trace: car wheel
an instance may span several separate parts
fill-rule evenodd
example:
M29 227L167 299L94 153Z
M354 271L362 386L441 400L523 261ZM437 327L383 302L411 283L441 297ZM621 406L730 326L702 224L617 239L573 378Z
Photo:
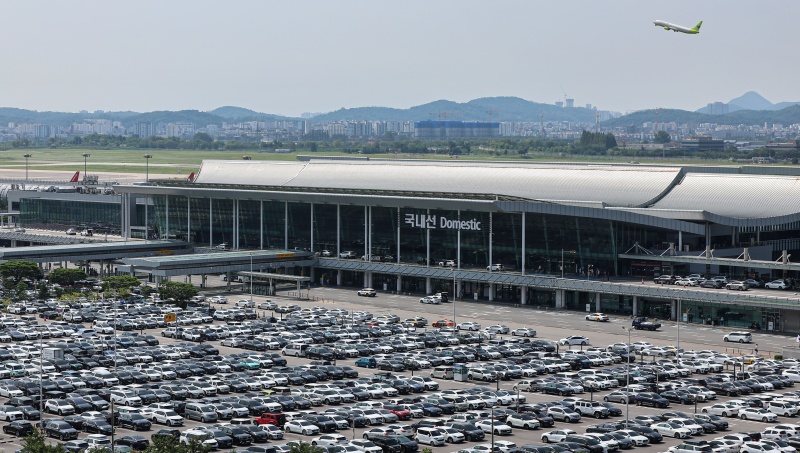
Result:
M584 341L583 341L579 344L584 345L588 345L588 342Z
M742 420L746 420L747 418L746 419L746 414L741 414L740 417Z
M677 439L679 439L680 438L680 434L677 432L675 432L673 437Z
M547 436L543 436L542 439L545 443L549 443L549 438Z

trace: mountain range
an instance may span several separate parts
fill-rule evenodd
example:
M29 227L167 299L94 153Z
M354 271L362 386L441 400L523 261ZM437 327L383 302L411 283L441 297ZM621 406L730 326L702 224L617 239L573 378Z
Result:
M559 121L590 123L596 122L596 109L580 107L567 108L527 100L517 97L487 97L461 103L445 100L440 100L405 109L385 107L369 107L345 108L315 116L310 121L323 122L348 120L359 121L412 121L435 120L488 121L546 122ZM800 123L800 102L781 102L774 104L757 93L750 91L725 103L718 102L694 111L661 108L635 112L602 122L603 126L611 127L633 125L640 125L645 122L712 123L732 125L774 123L789 124ZM261 112L234 106L225 106L206 112L195 110L141 112L96 112L92 113L42 112L13 108L0 108L0 124L17 123L47 124L65 126L97 119L117 120L129 128L139 122L190 122L200 126L212 124L220 125L224 122L296 120L302 119ZM724 105L728 113L717 114L724 110Z

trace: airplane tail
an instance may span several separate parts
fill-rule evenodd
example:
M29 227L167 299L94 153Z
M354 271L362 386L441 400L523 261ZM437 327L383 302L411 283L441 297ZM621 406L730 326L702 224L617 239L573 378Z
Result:
M191 172L187 179L189 182L193 182L195 177L195 172Z
M693 31L698 32L699 32L701 25L702 27L703 21L700 21L696 26L692 28Z
M79 176L80 172L78 171L76 171L72 178L71 178L69 182L74 183L75 183L79 182Z

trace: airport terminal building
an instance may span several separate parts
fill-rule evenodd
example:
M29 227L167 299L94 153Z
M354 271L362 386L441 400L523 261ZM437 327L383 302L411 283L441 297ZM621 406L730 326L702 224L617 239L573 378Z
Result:
M445 291L456 297L561 308L638 314L698 322L707 318L723 318L727 324L748 326L754 323L780 331L800 330L800 300L792 293L710 290L670 285L658 286L640 284L662 274L698 274L761 279L787 278L800 275L789 257L800 252L800 201L792 196L800 185L800 168L747 166L661 166L601 164L395 160L312 158L295 162L205 161L194 181L160 180L144 184L116 186L122 235L187 241L198 248L241 250L299 250L313 253L312 266L268 270L310 277L315 284L376 288L380 291L424 294ZM20 212L29 201L20 197Z

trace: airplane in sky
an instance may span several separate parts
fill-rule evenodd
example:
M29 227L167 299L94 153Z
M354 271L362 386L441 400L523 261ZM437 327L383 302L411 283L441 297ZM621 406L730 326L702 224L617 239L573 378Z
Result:
M666 30L671 30L675 32L679 32L687 34L698 34L703 21L700 21L697 25L692 28L689 28L660 20L653 21L654 25L662 27Z

